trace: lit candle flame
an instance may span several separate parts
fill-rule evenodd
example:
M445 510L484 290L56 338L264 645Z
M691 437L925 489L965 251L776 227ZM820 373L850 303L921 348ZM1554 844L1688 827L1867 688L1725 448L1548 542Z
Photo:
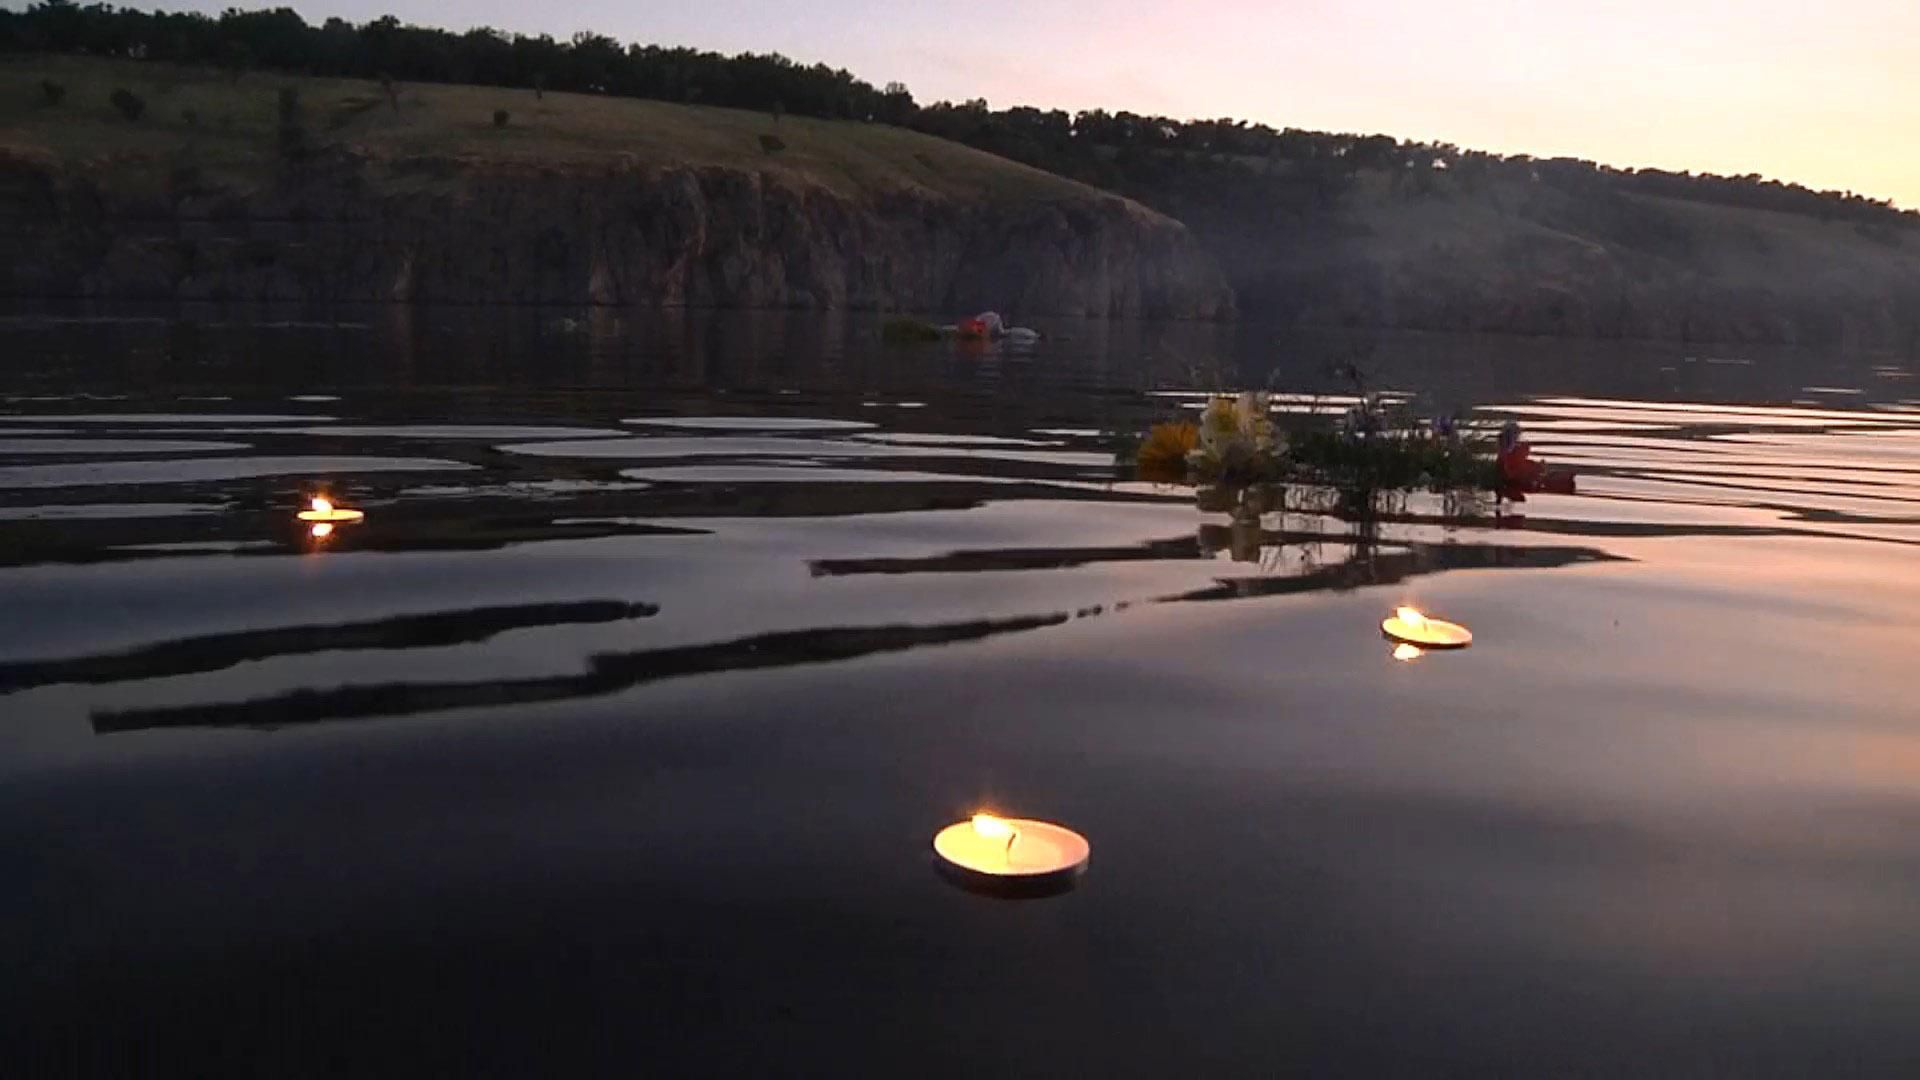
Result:
M296 518L301 521L310 523L336 525L344 523L355 523L363 520L365 515L362 511L339 507L327 496L315 496L310 499L310 508L296 512ZM314 532L314 536L322 536L322 533Z
M1428 617L1417 609L1409 606L1395 608L1394 614L1380 623L1382 634L1396 644L1413 646L1420 650L1461 649L1470 646L1473 640L1473 633L1463 625L1437 618ZM1403 660L1412 659L1420 653L1402 657L1396 649L1396 657Z
M1013 828L1009 822L992 814L983 812L973 815L972 820L973 829L983 837L991 839L1002 839L1013 833Z
M1394 648L1392 655L1396 661L1409 662L1423 656L1425 651L1414 645L1407 643L1401 643Z
M323 540L329 537L334 532L334 527L331 523L315 523L311 528L310 533L313 538Z
M1008 821L989 813L981 812L972 816L972 826L977 835L985 839L994 840L1005 839L1005 856L1010 857L1011 849L1018 836L1018 830Z

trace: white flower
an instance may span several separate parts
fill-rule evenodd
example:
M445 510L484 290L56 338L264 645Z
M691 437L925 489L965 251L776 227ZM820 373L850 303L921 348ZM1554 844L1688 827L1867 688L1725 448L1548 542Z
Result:
M1270 413L1270 395L1265 392L1242 392L1235 405L1236 422L1241 434L1249 443L1253 451L1262 454L1272 453L1276 447L1277 439Z
M1239 423L1234 401L1224 397L1215 397L1210 399L1202 414L1199 427L1200 445L1215 456L1222 456L1239 434Z
M1192 460L1196 468L1216 472L1242 469L1277 452L1280 442L1270 416L1270 396L1263 392L1243 392L1234 397L1216 396L1211 398L1203 410L1199 425L1199 446Z

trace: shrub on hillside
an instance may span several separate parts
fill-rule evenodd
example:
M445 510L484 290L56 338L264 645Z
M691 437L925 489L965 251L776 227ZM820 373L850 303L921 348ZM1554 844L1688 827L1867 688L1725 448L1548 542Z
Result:
M784 150L787 144L777 136L769 134L763 134L758 137L760 145L764 153L772 155Z
M509 110L499 109L494 111L493 116L493 126L497 129L503 129L508 126L510 119L510 115Z
M296 160L304 156L307 142L298 90L292 87L284 87L278 91L277 104L277 145L282 156L289 160Z
M227 41L218 51L217 62L227 75L229 82L237 84L243 75L253 64L253 53L243 41Z
M127 120L131 122L140 120L145 108L145 100L125 88L116 88L111 94L109 100L113 107Z
M61 105L66 92L64 85L50 80L42 80L40 84L42 95L43 103L50 107Z

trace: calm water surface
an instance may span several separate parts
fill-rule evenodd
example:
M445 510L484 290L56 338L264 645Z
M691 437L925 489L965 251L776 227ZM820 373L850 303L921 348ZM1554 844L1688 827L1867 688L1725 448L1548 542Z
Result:
M654 1073L1052 1075L1497 1074L1915 1074L1920 1062L1920 674L1920 389L1911 360L1468 339L1285 339L1247 327L1060 324L1030 353L883 348L872 322L740 315L645 321L603 314L369 311L322 320L20 313L0 330L0 878L0 1035L19 1074L642 1075ZM1543 454L1582 469L1582 492L1473 521L1421 499L1371 526L1306 512L1239 521L1115 473L1112 446L1216 382L1333 395L1339 361L1424 404L1520 417ZM1072 895L1010 904L954 891L929 869L931 833L980 806L1070 823L1093 841L1091 874ZM1395 663L1376 623L1408 600L1472 625L1473 650ZM289 515L315 489L367 510L368 520L316 544Z

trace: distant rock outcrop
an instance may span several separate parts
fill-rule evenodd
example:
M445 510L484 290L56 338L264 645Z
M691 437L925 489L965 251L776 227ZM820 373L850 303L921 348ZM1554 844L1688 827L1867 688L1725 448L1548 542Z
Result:
M1231 313L1233 297L1219 269L1181 224L1129 201L1089 190L1085 196L980 203L907 190L857 198L786 175L732 168L574 165L563 168L462 158L372 160L344 153L310 161L270 182L227 186L192 171L142 182L114 170L19 153L0 153L0 199L10 211L0 223L0 291L15 296L148 300L388 301L960 311L991 307L1010 312L1113 317L1215 318Z
M1184 221L1224 267L1243 307L1300 327L1347 327L1692 343L1765 344L1920 355L1920 224L1893 220L1881 225L1606 190L1563 191L1543 182L1435 182L1427 192L1400 191L1369 173L1331 205L1249 205L1209 173L1210 181L1161 192L1129 192Z

